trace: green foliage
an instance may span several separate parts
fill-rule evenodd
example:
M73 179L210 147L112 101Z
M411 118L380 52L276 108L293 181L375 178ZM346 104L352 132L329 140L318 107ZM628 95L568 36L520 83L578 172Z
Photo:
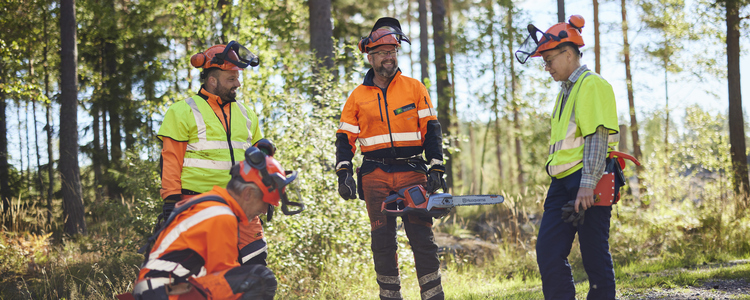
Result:
M682 42L687 39L698 39L692 32L692 25L688 20L686 13L686 5L684 0L657 0L645 1L638 2L643 13L640 17L647 27L653 29L660 37L659 41L646 47L646 52L661 61L661 67L672 73L678 73L682 71L682 63L678 62L680 53L684 47Z
M300 292L307 296L322 292L324 287L310 288L310 282L316 282L324 274L333 270L347 270L346 274L358 274L368 269L369 251L361 251L369 248L369 224L363 203L359 201L343 201L336 191L336 178L333 168L335 160L334 135L338 120L334 118L343 102L342 96L353 84L338 85L328 74L323 73L318 77L308 79L322 92L311 101L302 95L293 93L276 95L264 102L263 119L266 136L279 146L276 157L286 169L299 171L299 176L295 183L301 199L307 209L299 215L277 217L266 229L270 247L269 265L277 265L280 271L280 294L284 297L300 297Z

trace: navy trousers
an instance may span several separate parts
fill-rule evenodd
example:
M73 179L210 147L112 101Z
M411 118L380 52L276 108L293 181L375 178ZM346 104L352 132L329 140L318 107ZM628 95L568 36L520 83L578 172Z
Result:
M587 299L615 299L615 282L613 265L608 243L611 213L611 206L594 206L586 210L584 224L579 224L577 228L570 223L564 223L562 219L562 208L568 201L576 199L581 177L581 170L561 179L553 178L544 205L544 211L536 245L537 259L543 284L543 292L546 299L575 299L575 288L570 265L567 258L570 252L576 233L578 233L580 249L584 268L588 276L590 288Z

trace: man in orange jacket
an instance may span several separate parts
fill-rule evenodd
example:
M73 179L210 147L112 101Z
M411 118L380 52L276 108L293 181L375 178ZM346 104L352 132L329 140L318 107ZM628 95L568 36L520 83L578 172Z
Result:
M273 272L264 266L256 264L239 265L238 236L240 227L248 224L248 220L267 212L269 205L278 206L281 198L287 201L285 187L296 178L296 171L286 178L284 168L274 159L254 147L246 149L246 159L231 168L231 178L224 189L215 185L211 191L179 202L164 226L152 239L152 244L140 272L132 294L133 299L122 295L120 299L150 300L155 299L273 299L277 283Z
M382 18L377 21L370 34L359 42L359 50L366 54L372 68L367 72L363 84L357 87L347 100L342 112L339 128L336 133L337 161L336 169L339 180L339 193L343 199L356 199L357 187L353 175L352 161L356 148L355 141L359 141L364 159L358 172L360 185L360 198L365 200L371 224L371 244L381 299L402 299L397 259L396 218L384 215L381 211L382 202L391 193L413 185L422 184L430 194L441 187L445 190L441 129L425 86L417 80L402 75L397 63L397 54L401 41L410 41L402 32L398 20L391 18ZM414 254L417 273L422 299L444 299L437 250L432 231L433 218L414 215L404 215L402 220ZM428 162L421 157L424 151ZM429 171L425 164L429 164Z
M231 41L228 45L216 45L191 57L191 66L203 69L199 76L203 84L199 92L191 97L173 104L166 113L157 136L163 141L162 156L162 182L161 195L164 200L163 211L158 220L167 219L177 202L208 191L215 185L224 186L230 180L229 169L243 159L244 151L252 145L261 149L264 153L273 156L275 148L271 142L263 138L256 114L242 103L236 100L236 90L240 87L239 72L249 66L258 66L258 57L235 41ZM267 249L260 218L252 217L249 224L241 227L240 244L241 264L265 264Z

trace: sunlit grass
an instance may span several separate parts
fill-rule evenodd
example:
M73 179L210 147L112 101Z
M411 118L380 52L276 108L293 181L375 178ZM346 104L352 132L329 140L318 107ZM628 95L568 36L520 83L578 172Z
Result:
M135 251L152 227L157 207L155 200L140 200L134 198L88 204L89 235L74 238L51 235L44 225L44 210L33 205L20 205L14 201L15 230L0 232L0 299L113 299L116 294L130 290L142 259ZM680 290L719 278L750 278L750 264L741 264L716 267L723 262L750 258L750 220L722 190L708 185L702 192L700 199L654 200L644 205L627 194L612 212L610 244L615 266L619 296L637 295L644 291L671 289ZM460 207L448 216L435 221L436 236L449 237L461 248L441 250L443 288L447 299L543 299L536 258L535 245L546 187L540 186L515 194L505 194L506 203L490 206ZM271 248L270 268L275 271L279 282L278 299L379 299L369 246L367 219L358 202L347 202L336 206L310 206L310 219L279 218L268 231ZM420 299L413 257L403 230L398 230L402 292L406 299ZM589 288L576 240L569 257L578 297L584 299ZM310 265L306 258L316 259L315 265Z

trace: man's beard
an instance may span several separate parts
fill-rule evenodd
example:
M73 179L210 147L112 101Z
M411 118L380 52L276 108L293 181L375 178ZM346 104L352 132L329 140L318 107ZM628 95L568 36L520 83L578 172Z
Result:
M217 87L217 96L219 96L222 100L224 102L236 101L236 90L233 91L231 88L228 88L219 83Z
M392 59L388 61L382 61L380 66L374 68L374 71L379 75L386 78L390 78L394 77L396 72L398 68L398 66L395 60L393 59ZM387 68L383 66L383 63L387 63L385 62L393 63L393 64L392 68Z

